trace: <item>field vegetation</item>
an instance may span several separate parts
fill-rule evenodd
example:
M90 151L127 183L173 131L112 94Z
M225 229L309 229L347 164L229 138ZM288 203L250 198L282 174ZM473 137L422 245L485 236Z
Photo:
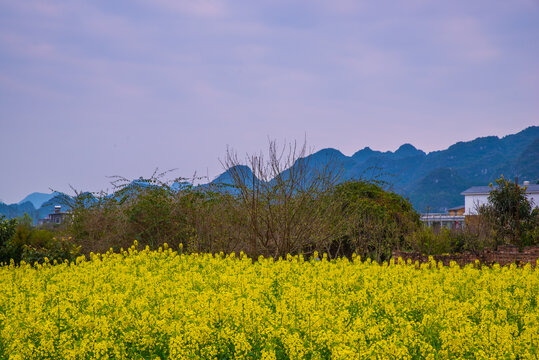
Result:
M326 254L314 254L309 258L300 255L277 259L261 257L254 261L242 253L238 255L186 253L163 246L156 251L137 250L138 244L120 252L78 258L75 262L52 265L48 262L34 267L24 263L0 267L0 357L12 359L386 359L534 359L539 351L539 275L529 264L523 267L442 266L433 261L428 264L407 264L401 260L378 264L355 257L329 260Z

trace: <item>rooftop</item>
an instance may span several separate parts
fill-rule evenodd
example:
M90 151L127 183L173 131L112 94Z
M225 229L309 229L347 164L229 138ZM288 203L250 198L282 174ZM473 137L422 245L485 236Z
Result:
M489 186L473 186L462 192L461 195L480 194L489 194L492 188ZM526 193L539 193L539 184L528 184L530 185L526 185ZM524 184L519 186L524 187Z

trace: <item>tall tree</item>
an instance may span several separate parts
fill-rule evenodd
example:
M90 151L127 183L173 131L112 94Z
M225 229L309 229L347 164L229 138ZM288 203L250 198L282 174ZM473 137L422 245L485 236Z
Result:
M502 175L500 179L495 180L496 185L490 184L491 189L488 199L488 203L480 208L479 214L487 218L495 231L497 243L508 242L521 247L526 245L527 234L534 225L532 213L532 204L526 196L526 187L522 187L516 183L506 179Z

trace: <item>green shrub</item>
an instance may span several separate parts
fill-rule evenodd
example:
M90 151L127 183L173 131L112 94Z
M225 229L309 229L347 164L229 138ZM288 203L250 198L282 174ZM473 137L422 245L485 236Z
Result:
M408 243L412 250L425 254L430 255L443 253L448 252L445 236L439 236L435 233L433 229L425 226L426 227L420 228L408 237Z
M336 185L329 201L338 207L337 218L333 222L339 222L341 227L335 234L335 242L343 242L355 253L364 257L370 257L378 261L382 261L390 258L392 249L398 249L404 246L406 237L415 229L419 227L419 216L408 200L397 194L383 189L382 187L375 183L363 181L349 181ZM345 253L340 255L351 255Z
M7 239L0 249L0 262L7 263L12 260L16 263L23 261L28 263L43 262L47 257L51 262L55 260L59 262L66 260L73 261L80 253L80 248L76 246L70 239L57 239L52 231L34 228L26 218L10 221L6 226L6 220L2 221L2 229L7 229L10 231L2 230L2 235ZM6 237L11 234L9 238Z
M5 262L10 260L6 253L5 246L11 239L14 235L16 231L17 227L17 219L8 219L4 216L0 216L0 262Z
M80 254L80 247L74 245L70 238L63 238L57 239L56 237L52 237L44 242L40 241L32 244L25 244L22 249L21 260L31 264L36 262L41 263L47 259L52 262L54 261L61 262L65 260L74 261Z
M496 240L496 245L506 243L510 243L521 247L538 243L536 234L539 223L537 220L537 211L533 211L533 203L526 197L526 187L510 181L501 176L501 178L495 181L496 185L490 184L491 190L488 197L488 203L479 208L479 214L488 221Z

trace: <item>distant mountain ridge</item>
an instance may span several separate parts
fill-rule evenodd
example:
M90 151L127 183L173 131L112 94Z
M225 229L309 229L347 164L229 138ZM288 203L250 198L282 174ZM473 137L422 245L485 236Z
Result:
M57 205L63 205L64 203L62 193L54 192L49 194L43 193L33 193L27 196L18 203L8 205L0 201L0 215L4 215L8 218L12 218L21 217L27 214L37 223L38 219L46 218L50 213L54 212L54 207Z
M450 208L465 204L461 192L474 185L486 185L503 175L511 179L518 176L520 182L527 180L535 184L539 179L539 126L531 126L516 134L508 135L501 138L494 136L481 137L471 141L457 143L444 150L426 153L410 144L403 144L394 152L389 151L383 152L366 147L358 151L351 156L347 156L338 150L331 148L323 149L304 158L310 166L321 167L329 164L338 165L342 170L341 181L353 179L378 180L387 182L392 190L410 199L417 211L443 212ZM229 177L226 171L217 178L221 180Z
M518 176L520 182L527 180L533 183L539 182L539 126L531 126L518 133L499 138L495 136L481 137L471 141L457 143L444 150L434 151L428 154L410 144L403 144L394 152L389 151L383 152L366 147L347 157L337 149L329 148L323 149L299 161L305 161L311 166L317 168L329 165L342 169L342 181L351 179L380 180L387 182L392 190L410 199L416 210L420 211L441 212L464 203L463 196L459 194L470 186L487 185L503 174L506 178L513 179ZM46 194L33 192L17 204L8 205L0 202L0 214L11 218L21 216L27 213L36 220L45 217L54 210L54 205L62 205L61 193ZM214 179L211 183L220 184L232 183L231 172L226 171ZM251 179L254 175L248 167L241 165L239 169L243 175Z
M58 192L53 192L49 194L45 193L34 192L26 197L17 204L20 205L24 203L24 202L28 202L32 203L35 209L39 209L43 204L59 194Z

